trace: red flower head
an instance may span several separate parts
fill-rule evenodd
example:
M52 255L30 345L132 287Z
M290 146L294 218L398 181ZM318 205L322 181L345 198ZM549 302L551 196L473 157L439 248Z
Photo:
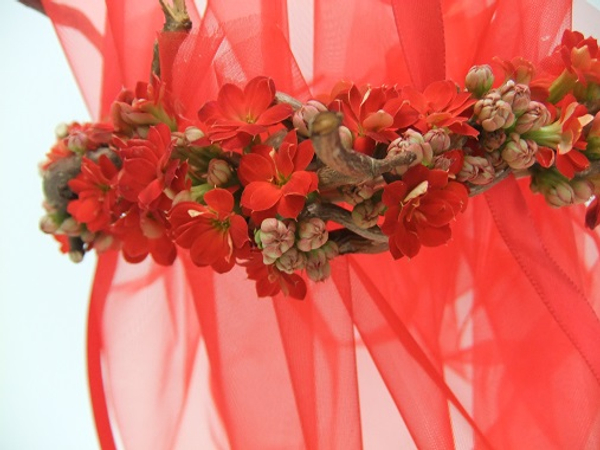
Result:
M234 207L234 199L231 193L223 189L214 189L207 192L204 196L205 205L193 202L185 202L179 203L173 207L170 216L172 227L172 233L177 244L184 248L189 249L192 261L199 266L212 266L215 271L222 273L229 271L235 263L235 257L242 257L249 247L248 228L245 219L232 211Z
M243 264L246 268L248 278L256 281L256 292L259 297L264 297L273 296L283 291L284 295L301 300L306 296L307 288L305 281L301 276L295 273L289 274L281 271L274 265L265 265L263 262L262 253L258 251L252 253L251 259Z
M440 170L430 170L420 164L411 168L405 173L402 180L390 184L385 187L382 200L388 208L381 229L389 238L389 247L393 257L397 259L405 255L411 258L419 252L421 245L433 247L446 243L451 237L451 230L449 224L459 212L465 211L468 199L468 190L463 184L448 180L448 173Z
M252 212L252 217L256 223L260 223L264 218L273 217L278 214L285 218L295 219L304 207L307 195L318 188L318 178L315 172L304 171L312 159L314 154L311 141L306 140L298 145L296 134L293 130L286 137L277 152L271 147L263 145L253 147L253 152L242 157L238 171L238 176L245 187L241 199L241 205Z
M67 210L77 222L85 224L90 231L95 232L107 229L114 219L114 210L117 200L116 186L118 170L110 159L105 155L101 155L97 163L87 158L82 158L81 171L77 177L69 181L68 185L78 198L68 203Z
M177 116L172 102L167 94L165 84L156 77L154 77L151 84L139 82L136 87L135 94L128 90L123 90L115 102L113 102L111 109L111 117L116 132L125 134L130 136L136 131L141 137L146 137L148 127L164 123L168 125L171 130L177 131Z
M396 130L405 128L415 123L418 117L418 113L411 105L399 98L397 90L392 87L380 87L374 88L367 86L360 88L353 84L348 85L340 83L334 88L334 99L329 105L329 109L343 113L343 125L347 127L357 135L354 144L354 149L363 153L372 154L376 142L388 143L399 137Z
M280 104L272 105L276 91L274 83L271 79L264 77L257 77L249 81L243 91L238 87L232 84L224 84L219 92L217 101L207 102L198 113L199 118L209 126L208 135L211 141L220 142L223 148L230 150L239 149L248 145L254 136L267 131L268 127L275 125L290 117L294 111L288 104Z
M147 139L131 139L126 142L116 139L116 143L119 147L119 154L123 160L123 165L119 178L119 189L122 196L130 202L138 203L141 209L145 210L156 209L169 210L171 205L171 199L178 193L189 188L189 182L186 178L187 164L171 157L174 144L170 129L166 125L161 123L149 130Z
M420 113L420 119L414 126L423 133L434 127L445 127L455 133L463 135L477 137L479 133L476 129L467 124L469 117L462 114L477 101L467 92L459 92L457 85L451 80L433 82L427 86L422 94L412 87L405 87L402 91L402 97L408 101L410 105Z
M135 203L115 223L112 228L112 232L122 243L121 247L125 260L132 263L137 263L143 261L149 253L157 263L166 266L172 264L177 254L176 248L169 236L169 225L164 213L156 211L150 213L141 210Z
M64 124L58 127L56 132L58 139L56 143L46 155L47 160L42 165L42 170L46 169L54 162L67 157L71 156L75 153L83 156L86 152L95 150L102 146L107 146L112 138L112 126L108 124L96 123L89 123L81 124L74 122L68 125Z

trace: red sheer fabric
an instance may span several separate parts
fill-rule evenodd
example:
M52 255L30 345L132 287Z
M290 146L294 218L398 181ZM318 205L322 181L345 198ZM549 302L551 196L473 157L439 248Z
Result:
M175 266L163 268L149 261L131 266L112 253L100 257L90 308L89 329L89 374L93 404L102 448L149 449L360 449L410 448L429 449L600 449L600 235L584 231L582 209L552 210L512 179L470 202L468 210L453 227L453 241L443 248L425 249L413 260L393 261L389 255L344 257L334 262L332 280L311 286L303 303L282 297L256 300L253 285L240 269L223 276L193 266L182 251ZM190 118L226 82L243 82L257 75L270 75L279 89L306 101L310 95L327 92L340 77L360 83L413 84L420 87L440 78L461 79L472 64L519 55L535 61L547 54L570 24L571 4L563 0L419 0L317 0L306 2L278 0L210 1L201 17L190 3L195 28L178 49L182 36L161 35L162 72ZM43 3L56 28L92 113L100 119L120 88L148 78L153 40L161 24L157 0L71 2L47 0Z

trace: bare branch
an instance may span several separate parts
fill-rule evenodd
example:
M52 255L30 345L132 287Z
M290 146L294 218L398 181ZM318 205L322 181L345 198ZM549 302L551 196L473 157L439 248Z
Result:
M334 241L338 246L340 254L376 254L388 251L389 247L387 242L376 242L360 236L346 229L342 229L338 230L335 230L329 233L329 240Z
M41 2L41 0L18 0L18 2L33 9L34 9L42 14L46 15L45 9L44 8Z
M308 204L305 213L307 217L317 217L325 221L331 221L339 224L358 235L363 237L371 241L382 243L383 242L387 243L388 239L377 226L367 229L363 229L357 226L352 219L351 213L347 210L334 204L328 203L319 204L319 203Z
M295 111L301 108L303 104L302 103L302 102L289 95L282 92L276 92L275 99L277 103L282 103L290 105L293 109Z
M347 176L357 182L372 179L399 166L408 165L417 157L413 152L406 152L390 158L376 159L364 154L346 148L342 145L339 130L341 119L338 114L328 111L317 114L311 125L311 139L317 155L325 164L335 171Z

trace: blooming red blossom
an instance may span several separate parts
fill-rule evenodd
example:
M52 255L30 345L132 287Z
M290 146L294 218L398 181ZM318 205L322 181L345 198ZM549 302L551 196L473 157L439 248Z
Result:
M218 188L208 191L204 196L205 205L194 202L181 202L174 206L170 214L170 219L172 226L172 234L177 244L190 250L191 259L198 266L211 266L216 272L223 273L229 271L234 265L236 257L243 256L249 247L248 227L244 218L233 212L234 204L234 197L228 190Z
M164 123L173 131L177 131L177 116L173 103L169 97L164 83L154 76L151 83L138 82L135 91L123 90L111 107L111 118L116 132L130 136L136 132L145 138L148 127Z
M276 152L272 147L262 145L253 147L252 152L242 157L238 171L238 176L242 184L246 186L241 196L241 205L252 212L252 218L259 224L264 218L273 217L278 214L285 218L295 219L304 207L307 195L318 188L318 178L316 173L304 170L312 160L314 153L311 141L307 139L298 145L296 133L292 131L286 137Z
M117 198L116 186L118 171L113 162L105 155L101 155L97 163L87 158L82 158L81 171L77 177L68 181L69 188L77 195L77 199L70 201L66 210L74 217L77 222L85 224L90 231L95 232L107 229L115 218Z
M451 80L432 82L422 93L411 87L405 87L402 91L402 97L408 101L410 105L419 112L420 116L414 127L423 133L434 127L445 127L454 133L469 136L475 137L479 134L477 130L467 124L469 117L462 114L477 101L467 92L459 92L457 85Z
M114 139L119 147L118 152L124 162L119 178L119 191L122 196L129 201L138 203L142 210L156 209L169 210L172 198L181 191L189 188L190 182L186 178L187 164L171 157L174 144L169 127L162 123L149 129L148 139L131 139L125 142L118 139Z
M133 263L141 262L150 254L157 263L163 265L171 265L177 256L177 250L169 235L169 223L164 213L160 211L147 212L141 210L137 204L132 204L112 226L112 232L121 242L121 250L126 261Z
M275 125L290 117L294 111L288 104L280 104L272 105L274 100L276 91L274 83L270 78L262 77L256 77L248 82L244 90L232 84L224 84L219 92L217 101L208 102L199 110L198 115L200 119L209 126L208 135L211 141L220 142L223 148L231 150L243 148L249 144L253 137L267 131L268 127Z
M252 253L251 258L242 264L246 267L247 274L249 279L256 281L256 292L259 297L264 297L273 296L281 292L285 295L301 300L306 296L307 288L305 281L301 276L295 273L289 274L281 271L274 265L264 265L262 258L262 253L258 251Z
M387 208L381 229L389 238L389 247L393 257L397 259L403 256L413 257L419 252L421 245L433 247L446 243L451 237L451 231L449 223L454 220L457 214L465 210L468 199L468 190L463 184L449 180L447 172L439 170L430 170L420 164L411 168L404 174L402 181L393 182L385 187L382 199Z
M418 117L417 111L407 102L399 98L398 91L392 87L378 87L364 86L360 88L353 84L340 84L334 88L334 99L329 104L328 108L333 111L340 111L343 115L343 125L347 127L357 135L354 142L354 149L363 153L372 154L376 142L389 143L399 137L397 130L405 128L415 123Z

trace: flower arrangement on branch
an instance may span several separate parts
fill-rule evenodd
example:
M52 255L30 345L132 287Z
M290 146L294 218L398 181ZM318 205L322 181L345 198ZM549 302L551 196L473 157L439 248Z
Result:
M596 197L600 190L600 53L596 40L568 30L554 52L536 67L522 58L495 62L496 70L487 65L471 68L461 86L450 80L434 82L421 91L409 86L359 86L342 80L327 94L302 102L278 91L269 77L256 77L242 87L225 83L215 100L202 105L196 118L182 117L161 78L156 55L151 83L139 83L134 92L125 89L114 102L108 122L58 126L57 139L42 166L46 213L41 222L42 230L53 235L73 260L80 261L86 251L120 250L126 260L136 264L150 255L158 264L173 264L180 246L197 266L209 266L221 274L237 264L244 266L260 297L282 292L300 300L306 293L305 277L318 282L330 276L329 260L343 254L390 252L394 258L415 257L422 246L437 247L451 240L451 224L467 206L469 197L482 193L512 174L530 178L532 191L542 194L553 208L589 202L586 223L591 229L600 222L600 205ZM183 1L168 6L161 1L166 18L165 32L191 29Z

